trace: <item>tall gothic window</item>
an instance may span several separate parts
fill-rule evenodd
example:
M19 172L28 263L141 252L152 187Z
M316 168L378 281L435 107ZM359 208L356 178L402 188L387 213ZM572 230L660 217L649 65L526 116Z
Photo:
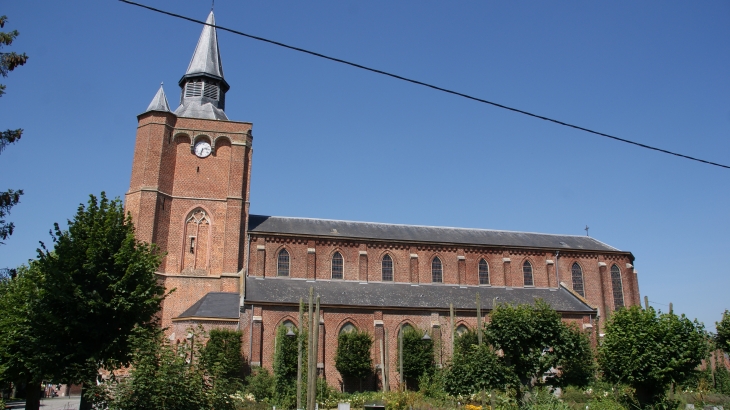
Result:
M533 270L532 266L529 261L524 261L523 266L524 286L532 286L534 285L533 278Z
M486 285L490 284L489 277L489 268L487 263L484 259L480 259L478 266L478 270L479 284L482 285Z
M390 255L386 254L382 259L381 269L382 273L382 281L393 281L393 261Z
M435 283L441 283L443 280L443 269L441 260L437 257L433 257L435 258L432 261L432 282Z
M619 309L619 308L624 306L623 293L622 284L621 273L617 265L613 264L611 268L611 277L613 294L614 304L615 309Z
M290 259L288 251L286 249L282 249L279 253L277 259L277 276L289 276L290 270Z
M577 262L572 265L571 273L572 271L572 276L573 290L577 293L584 297L585 297L584 291L583 276L582 270L579 264Z
M332 267L331 265L332 273L332 279L343 279L343 267L344 263L342 255L336 251L332 258Z

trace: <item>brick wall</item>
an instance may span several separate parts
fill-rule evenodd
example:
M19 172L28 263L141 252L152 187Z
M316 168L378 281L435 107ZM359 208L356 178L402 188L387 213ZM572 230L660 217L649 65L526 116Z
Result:
M606 254L591 252L562 250L557 259L554 253L541 250L493 248L485 247L454 247L450 246L346 240L326 240L295 236L267 235L258 233L252 235L249 275L263 277L277 276L277 259L280 251L286 248L290 258L289 278L331 280L331 261L335 252L340 252L344 261L344 280L382 281L381 262L386 253L392 258L394 282L417 283L431 283L431 263L434 257L439 257L443 267L443 283L479 286L478 269L479 260L483 259L488 263L490 286L501 287L525 287L523 265L527 260L532 266L533 286L542 288L557 287L558 281L572 289L572 265L577 262L582 271L585 301L598 309L605 320L605 312L614 310L613 291L610 273L611 266L616 265L621 270L624 305L640 304L636 277L629 253Z
M321 364L319 374L324 377L331 386L339 389L343 388L344 380L335 367L335 359L338 335L343 326L349 323L373 335L373 346L371 350L371 359L377 375L368 388L381 388L382 379L380 342L382 339L384 349L383 356L388 364L390 389L396 389L399 381L398 368L398 333L400 328L407 324L417 329L428 331L435 343L435 358L437 365L445 365L452 353L451 340L452 331L448 311L401 310L386 310L355 308L350 309L324 306L321 309L320 339L317 363ZM246 305L246 313L242 314L240 327L244 334L244 353L248 356L252 352L249 361L253 366L261 366L273 371L276 328L288 320L298 326L298 306L265 306L255 305L252 312L251 305ZM473 330L478 322L474 311L456 311L455 315L454 328L464 325ZM571 315L567 314L562 316L565 322L571 322L590 331L591 317L587 315ZM483 323L488 322L488 310L484 309Z

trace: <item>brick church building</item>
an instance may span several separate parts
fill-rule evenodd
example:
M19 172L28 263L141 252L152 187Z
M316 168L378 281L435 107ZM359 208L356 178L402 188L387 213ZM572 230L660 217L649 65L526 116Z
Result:
M146 111L139 115L130 186L126 196L126 210L131 213L139 240L157 244L166 255L157 273L168 290L176 289L164 302L162 322L171 338L184 338L190 326L235 328L243 332L244 354L250 366L272 367L275 329L280 325L297 325L299 298L307 299L310 286L322 298L318 369L332 386L341 386L341 377L333 365L339 331L353 327L372 333L374 340L372 357L382 381L382 368L389 369L391 388L397 382L397 334L405 324L424 330L448 347L453 332L477 326L475 298L479 293L485 321L495 299L502 303L531 303L539 297L559 312L566 321L573 321L597 338L606 318L615 308L641 303L633 256L590 237L476 229L385 224L249 214L249 194L253 139L252 123L229 120L225 112L226 95L230 87L224 77L215 28L204 26L188 68L178 84L182 88L179 107L172 111L161 86ZM437 363L446 361L450 353L447 348L437 356ZM451 304L455 311L454 330L448 314ZM381 353L381 341L387 336L389 349ZM215 24L212 11L206 23Z

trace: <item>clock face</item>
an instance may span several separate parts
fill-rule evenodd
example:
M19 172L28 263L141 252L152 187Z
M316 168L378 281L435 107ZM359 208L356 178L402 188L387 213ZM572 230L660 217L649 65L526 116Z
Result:
M205 158L211 154L211 147L209 143L205 141L201 141L196 143L194 147L194 151L197 156L201 158Z

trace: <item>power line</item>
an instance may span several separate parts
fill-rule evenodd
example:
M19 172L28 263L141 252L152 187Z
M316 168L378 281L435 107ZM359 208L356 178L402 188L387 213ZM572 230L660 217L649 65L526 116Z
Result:
M163 14L200 24L209 26L238 35L286 48L347 65L400 80L427 87L436 90L494 106L557 124L629 144L675 156L723 168L730 169L730 166L678 153L615 136L565 122L529 112L448 89L388 72L308 50L261 37L220 26L206 23L206 22L138 3L128 0L119 0L119 1Z

